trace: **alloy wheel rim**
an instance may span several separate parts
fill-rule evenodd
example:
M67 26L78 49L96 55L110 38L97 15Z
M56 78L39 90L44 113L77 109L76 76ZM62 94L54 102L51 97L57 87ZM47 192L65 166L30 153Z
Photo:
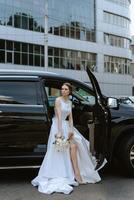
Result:
M134 145L133 145L130 150L130 161L133 168L134 168Z

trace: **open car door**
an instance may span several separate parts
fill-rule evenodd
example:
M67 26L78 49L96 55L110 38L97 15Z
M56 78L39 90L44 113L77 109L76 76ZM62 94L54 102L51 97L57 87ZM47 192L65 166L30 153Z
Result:
M110 112L105 99L102 94L101 91L100 87L96 78L89 68L87 68L87 73L89 77L95 96L95 108L93 114L93 121L92 119L93 126L91 127L94 127L93 134L94 138L92 138L90 142L92 147L92 142L94 142L94 145L95 155L98 161L98 165L97 165L96 169L100 167L103 162L105 157L107 158L108 156L108 149L110 138L110 125L111 117Z

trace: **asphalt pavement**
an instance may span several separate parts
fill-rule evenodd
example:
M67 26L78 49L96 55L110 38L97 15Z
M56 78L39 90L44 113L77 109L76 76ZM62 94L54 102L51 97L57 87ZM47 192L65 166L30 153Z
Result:
M38 192L37 188L32 186L30 182L37 174L37 170L18 170L0 171L0 200L61 200L65 199L70 200L134 200L134 178L122 175L123 174L119 172L121 171L117 171L109 169L104 169L104 170L100 172L101 178L102 176L102 181L98 183L94 184L91 184L81 185L77 187L74 187L74 191L71 194L67 195L55 193L48 195L42 194Z

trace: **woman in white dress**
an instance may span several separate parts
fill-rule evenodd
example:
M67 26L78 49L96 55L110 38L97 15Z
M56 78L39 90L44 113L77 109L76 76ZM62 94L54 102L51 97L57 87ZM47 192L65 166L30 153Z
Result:
M38 191L46 194L50 194L54 192L60 192L65 194L69 194L73 190L73 186L77 186L80 184L91 183L95 183L100 181L101 179L98 173L95 169L96 163L95 158L93 158L89 152L89 143L79 132L73 125L72 110L72 103L69 99L69 95L70 95L72 91L72 86L68 83L63 83L61 90L61 97L56 98L55 105L55 115L52 120L52 124L48 141L47 151L41 166L37 177L33 179L31 183L34 186L38 186ZM69 142L69 146L62 151L58 151L55 147L54 143L55 139L55 136L59 138L63 136ZM66 120L67 116L69 119L68 121Z

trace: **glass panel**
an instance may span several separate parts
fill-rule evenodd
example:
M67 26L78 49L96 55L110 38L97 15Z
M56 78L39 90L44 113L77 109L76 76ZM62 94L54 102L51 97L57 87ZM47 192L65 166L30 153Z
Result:
M6 19L7 25L8 25L12 26L13 24L13 9L12 0L10 1L12 2L7 2L6 0L6 6L5 4L6 8Z
M28 44L26 43L22 43L22 52L28 52Z
M75 35L76 33L75 37L76 35L76 39L81 39L80 34L80 29L78 28L77 27L75 31L76 31Z
M44 63L44 56L41 56L41 65L43 68L45 64Z
M14 51L14 64L20 64L20 53L15 53Z
M76 70L80 70L80 60L76 60Z
M6 41L6 49L9 50L13 50L13 42L11 41Z
M95 105L95 96L94 96L90 93L82 88L79 88L74 86L74 88L77 88L75 89L74 89L73 93L75 94L76 92L76 96L82 97L84 99L82 100L88 101L89 105Z
M1 51L0 49L0 63L5 63L5 51Z
M33 17L29 17L29 30L32 30L33 32Z
M53 48L48 48L48 55L53 55Z
M39 55L35 55L34 58L35 59L34 64L36 66L40 66L40 56Z
M53 67L52 57L48 57L48 65L49 67Z
M22 53L22 65L27 65L28 63L28 55L24 53Z
M54 48L54 56L59 56L59 49L58 48Z
M28 16L26 15L25 17L23 13L22 18L22 28L24 29L28 29Z
M8 27L9 26L13 26L13 16L10 16L7 22Z
M33 54L29 54L29 65L33 66Z
M12 52L7 52L7 63L12 63Z
M21 47L20 49L21 46L21 43L17 42L14 42L14 51L21 51Z
M33 53L33 44L29 44L29 52L32 53Z
M14 26L17 28L21 28L22 27L21 24L21 15L17 14L15 14L14 17Z
M56 58L55 56L54 61L54 66L55 68L59 68L59 58Z
M34 45L34 53L39 54L40 54L40 46L38 45Z
M36 84L33 82L1 82L0 80L0 94L3 96L5 96L6 103L9 104L37 104L36 88ZM5 104L5 101L4 102Z
M0 49L5 49L5 40L0 40Z
M48 11L51 18L49 18L49 32L53 34L58 35L69 37L77 39L85 39L85 36L80 35L80 30L81 28L86 30L86 29L91 31L92 30L93 32L94 34L95 29L95 5L94 7L95 2L94 0L90 1L73 0L63 1L60 0L58 1L49 0L48 2L48 6L49 10ZM92 38L92 42L93 41L95 40L95 36L93 33ZM60 9L60 13L59 11Z
M6 15L5 17L6 11L6 7L2 2L0 5L0 25L5 25L6 23Z
M45 55L44 54L44 46L41 46L41 54Z

